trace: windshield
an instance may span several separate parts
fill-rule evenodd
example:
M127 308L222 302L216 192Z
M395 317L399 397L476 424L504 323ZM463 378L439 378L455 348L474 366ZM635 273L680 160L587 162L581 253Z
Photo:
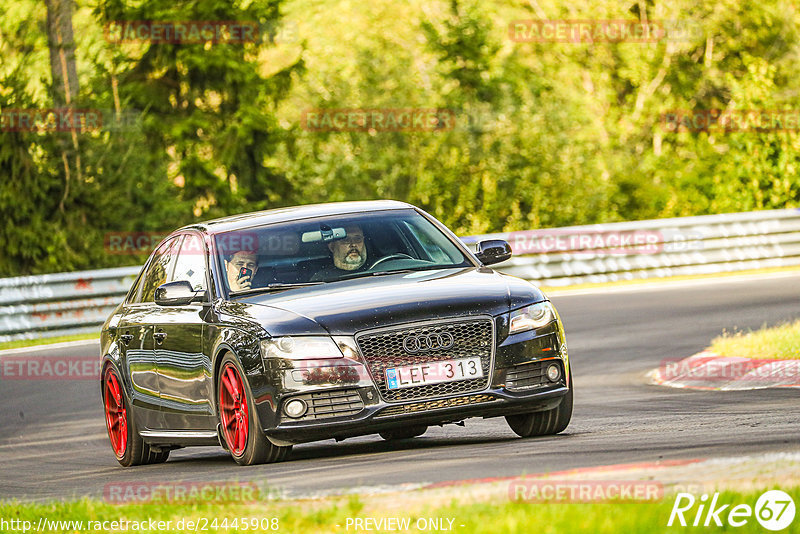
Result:
M224 278L232 294L286 289L291 287L331 282L364 276L374 276L394 272L472 266L471 262L452 241L431 222L414 210L394 210L353 215L314 218L222 233L215 236L215 248L225 272Z

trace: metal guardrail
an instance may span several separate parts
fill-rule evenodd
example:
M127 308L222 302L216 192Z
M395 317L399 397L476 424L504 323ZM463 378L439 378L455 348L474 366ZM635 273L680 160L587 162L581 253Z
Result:
M728 272L748 269L800 265L800 209L787 209L754 212L578 226L464 237L463 241L471 246L484 239L505 239L511 244L514 255L511 259L496 266L501 271L552 287L576 284L664 277L680 275ZM120 268L0 279L0 342L95 332L125 295L141 267Z
M486 239L504 239L509 241L515 254L511 259L496 266L501 271L551 287L686 275L732 272L742 270L800 265L800 208L591 225L486 235L462 238L467 244Z
M0 342L23 339L28 339L96 332L111 312L122 300L132 284L141 267L118 268L0 279Z

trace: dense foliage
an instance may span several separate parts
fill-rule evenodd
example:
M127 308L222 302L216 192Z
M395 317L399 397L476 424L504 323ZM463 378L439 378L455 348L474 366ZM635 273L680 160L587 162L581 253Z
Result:
M0 276L101 267L142 261L139 256L109 254L103 244L109 233L168 231L181 224L232 213L304 203L393 197L420 205L462 234L612 221L787 207L800 205L800 138L797 127L776 131L675 131L665 126L664 115L675 110L800 110L800 13L792 0L702 0L609 2L541 0L535 2L458 0L393 2L270 0L136 0L78 0L73 16L79 90L75 107L106 110L107 125L118 115L135 118L119 127L77 133L0 130L0 212L5 222L0 232ZM0 110L54 108L44 5L38 0L11 0L0 8ZM678 38L646 42L520 42L510 38L509 23L524 19L678 20L694 29ZM118 43L103 37L106 24L123 21L256 21L262 30L257 41L241 43ZM452 127L406 131L313 129L303 122L305 112L322 109L434 109L453 113Z

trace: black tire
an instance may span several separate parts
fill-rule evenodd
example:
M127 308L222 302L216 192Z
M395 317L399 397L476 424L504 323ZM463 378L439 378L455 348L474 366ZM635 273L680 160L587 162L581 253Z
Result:
M284 460L291 451L292 446L278 446L271 443L267 438L261 428L250 388L240 364L234 356L229 353L223 357L217 378L216 390L219 422L222 426L221 433L226 443L226 447L235 461L243 466L278 462ZM238 375L238 379L243 389L244 398L246 402L248 419L247 430L243 448L232 446L229 432L226 429L223 420L222 409L223 381L222 376L231 366Z
M424 425L418 425L405 428L389 430L378 433L384 440L390 440L409 439L423 435L427 430L428 427Z
M154 464L166 462L169 456L170 450L155 450L145 443L139 434L135 417L131 409L119 376L114 367L108 364L103 375L103 400L106 411L106 417L107 429L114 454L118 462L124 467L130 467L139 465ZM126 432L124 449L119 451L115 450L114 440L112 436L112 428L109 423L107 398L109 394L108 383L113 378L119 386L119 394L116 398L116 402L125 410Z
M536 436L553 435L561 432L566 429L570 422L573 408L573 388L572 379L570 376L570 387L567 394L563 398L559 406L550 410L530 413L506 416L506 420L511 429L519 436L524 438Z

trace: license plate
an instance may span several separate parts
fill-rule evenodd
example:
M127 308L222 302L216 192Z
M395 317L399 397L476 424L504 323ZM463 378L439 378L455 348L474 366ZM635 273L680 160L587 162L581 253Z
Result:
M395 389L453 381L483 377L480 357L440 361L385 369L386 380L388 389Z

